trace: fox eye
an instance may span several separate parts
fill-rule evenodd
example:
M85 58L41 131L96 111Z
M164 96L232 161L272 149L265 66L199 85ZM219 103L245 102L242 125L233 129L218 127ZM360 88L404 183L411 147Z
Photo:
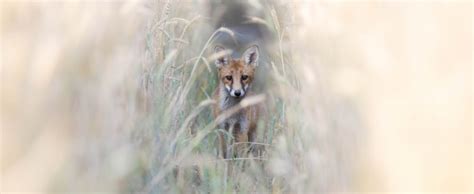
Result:
M232 76L225 76L226 79L230 81L232 80Z
M249 79L248 78L248 76L247 75L244 75L240 78L243 80Z

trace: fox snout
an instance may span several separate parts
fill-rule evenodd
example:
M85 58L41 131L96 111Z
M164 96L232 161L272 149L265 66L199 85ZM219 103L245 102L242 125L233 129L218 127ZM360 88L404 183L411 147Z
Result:
M241 89L234 89L236 90L231 90L230 93L231 96L234 97L243 97L245 95L245 91Z
M227 91L230 95L232 97L238 98L241 97L245 96L246 92L243 88L236 88L226 85L226 87L225 87Z
M226 83L226 87L231 97L239 98L245 96L246 92L246 88L243 88L243 83L242 85L241 81L236 80L232 80L228 86Z

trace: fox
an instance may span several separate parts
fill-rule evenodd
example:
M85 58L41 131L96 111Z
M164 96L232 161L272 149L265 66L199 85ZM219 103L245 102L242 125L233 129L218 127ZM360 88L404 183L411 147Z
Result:
M227 49L219 45L213 50L217 54L221 54L215 61L215 64L218 70L218 78L219 82L217 87L214 92L213 97L217 103L214 106L214 115L216 118L224 112L239 105L240 102L247 97L255 94L252 90L252 84L258 64L259 56L259 48L257 45L253 45L246 49L240 58L234 58L228 54L221 55ZM256 105L242 108L226 118L225 120L218 124L219 128L223 129L232 134L235 143L254 142L256 137L257 122L262 111L261 105ZM219 132L219 141L222 151L222 155L225 159L229 157L228 153L227 144L225 140L224 133ZM246 145L238 145L236 149L239 152Z
M264 1L255 1L254 4L245 1L225 0L220 1L210 1L210 17L214 24L217 33L213 41L214 48L213 52L216 56L215 65L217 68L217 73L218 83L216 87L212 98L216 101L213 107L213 114L215 118L222 114L236 108L242 100L255 95L265 94L267 88L269 83L268 79L271 69L268 64L270 53L272 53L275 47L275 35L266 22L263 10ZM266 103L261 103L243 108L242 107L236 112L217 124L219 128L229 132L228 134L232 135L232 141L226 142L226 132L219 131L219 143L222 157L228 158L233 154L238 156L240 152L250 144L250 150L255 155L260 154L263 150L256 142L262 132L256 130L262 128L264 124L256 126L264 121L268 115L267 110ZM254 6L259 3L262 6ZM232 151L237 149L237 153Z

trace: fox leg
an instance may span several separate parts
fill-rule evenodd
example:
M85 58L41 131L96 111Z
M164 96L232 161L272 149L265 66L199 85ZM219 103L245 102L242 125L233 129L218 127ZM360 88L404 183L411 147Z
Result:
M224 159L227 158L227 143L225 139L224 134L222 131L218 131L219 135L220 153Z
M226 136L225 132L221 131L218 131L219 147L218 152L218 156L221 155L223 159L227 158L227 142L225 136ZM220 125L219 123L219 128L227 131L229 129L229 125L226 123L221 123Z
M248 138L246 133L239 133L235 135L235 141L236 139L234 146L235 146L236 156L239 157L243 156L247 149L248 145Z
M250 143L250 147L249 152L253 152L251 153L255 156L261 156L264 149L264 147L262 145L256 144L257 136L256 127L251 127L248 132L248 138Z
M255 128L254 130L254 128L250 128L247 134L248 136L248 141L251 143L255 142L256 138Z
M246 125L242 123L237 123L233 132L234 141L233 145L234 151L234 156L237 157L241 157L245 151L247 147L247 143L248 139Z

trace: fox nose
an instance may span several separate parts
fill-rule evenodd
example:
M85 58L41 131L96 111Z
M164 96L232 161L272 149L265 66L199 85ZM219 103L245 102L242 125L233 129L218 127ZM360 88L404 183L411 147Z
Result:
M238 90L234 92L234 95L238 97L241 95L241 91L239 90Z

